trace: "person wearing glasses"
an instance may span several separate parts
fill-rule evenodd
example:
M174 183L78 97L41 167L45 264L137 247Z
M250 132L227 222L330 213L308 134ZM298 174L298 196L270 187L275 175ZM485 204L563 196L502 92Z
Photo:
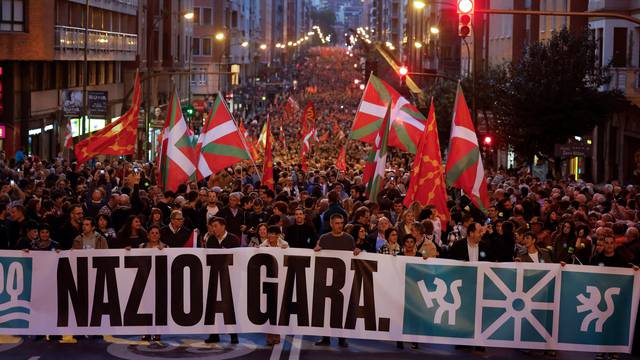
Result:
M170 221L169 225L165 226L161 229L161 242L171 247L183 247L191 235L191 230L184 226L184 218L182 212L179 210L173 210L170 215Z

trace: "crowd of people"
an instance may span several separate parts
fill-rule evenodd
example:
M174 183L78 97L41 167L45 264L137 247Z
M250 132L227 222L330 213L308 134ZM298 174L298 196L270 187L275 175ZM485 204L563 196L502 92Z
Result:
M355 61L341 49L320 48L311 50L301 68L314 68L314 72L299 72L300 91L291 93L301 103L312 100L318 112L317 122L333 135L310 153L308 172L302 172L299 162L299 117L282 116L283 126L273 129L276 138L274 175L275 191L260 184L260 176L251 162L242 163L202 181L182 184L176 191L162 191L157 181L154 164L111 158L82 165L57 159L48 161L29 156L0 163L0 248L25 250L126 249L145 247L183 247L195 230L199 230L199 246L209 248L264 247L346 250L357 255L361 252L378 253L382 256L413 256L425 258L447 258L465 261L528 262L630 267L640 263L640 233L638 223L640 196L637 186L617 183L595 184L531 173L528 168L488 171L488 182L491 204L487 215L481 212L465 197L451 191L449 204L451 219L440 219L431 206L402 205L411 171L405 155L390 158L384 188L373 202L367 198L362 178L362 162L368 147L350 140L348 171L338 171L335 166L338 150L348 140L334 135L340 131L347 133L362 92L353 85ZM246 122L251 132L258 133L262 124L249 117ZM280 341L278 335L268 335L267 342L274 345ZM328 337L315 343L320 346L331 344ZM318 92L305 93L305 86L314 86ZM215 342L220 338L213 334L206 341ZM339 339L340 346L348 346L346 339ZM231 342L238 342L238 336L232 335Z

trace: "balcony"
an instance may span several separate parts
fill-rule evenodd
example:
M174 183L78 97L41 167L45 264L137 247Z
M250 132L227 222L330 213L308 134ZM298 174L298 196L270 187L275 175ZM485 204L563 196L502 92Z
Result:
M640 0L590 0L588 7L588 11L622 11L626 10L637 9L640 5Z
M125 13L131 15L136 15L138 7L139 0L89 0L89 4L90 6L108 10L116 12ZM84 5L85 5L85 0L69 0L72 2L78 3Z
M88 60L97 61L135 61L137 50L137 34L129 34L89 29L88 34ZM55 38L56 60L82 60L84 55L84 29L57 25L55 31Z
M639 106L640 106L640 68L610 68L611 80L608 86L604 86L606 90L618 90L624 93L628 100Z

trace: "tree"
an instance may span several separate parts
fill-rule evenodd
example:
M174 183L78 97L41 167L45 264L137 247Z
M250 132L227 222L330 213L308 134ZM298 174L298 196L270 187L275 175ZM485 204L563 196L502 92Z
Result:
M601 86L609 83L608 68L598 66L596 56L596 44L589 36L589 31L571 32L566 29L554 33L550 40L531 44L518 62L508 65L508 77L502 81L497 81L494 88L495 102L493 112L495 122L493 131L513 147L516 152L530 162L535 154L552 155L555 144L563 144L571 137L585 134L606 120L608 114L618 109L625 99L618 91L602 91Z

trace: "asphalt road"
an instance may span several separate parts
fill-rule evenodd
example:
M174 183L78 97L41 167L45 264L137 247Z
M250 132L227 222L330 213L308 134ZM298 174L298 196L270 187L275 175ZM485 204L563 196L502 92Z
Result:
M332 339L331 347L319 347L314 345L315 337L289 336L279 345L273 347L265 345L265 337L261 334L242 334L238 345L229 345L229 337L223 335L221 344L204 344L205 336L173 336L165 337L158 343L142 343L139 337L105 337L105 339L82 339L75 343L48 342L27 337L0 336L0 360L15 360L84 359L88 360L99 359L163 360L180 359L198 360L202 359L215 360L242 359L256 360L260 359L277 360L287 360L342 359L346 356L351 360L394 359L410 360L415 359L499 359L511 360L520 359L536 360L553 359L540 353L531 353L510 349L488 348L483 352L472 350L459 350L452 346L442 345L420 344L420 348L414 351L407 343L404 350L396 349L396 342L388 342L361 340L349 340L349 348L341 348L337 346L337 339ZM558 352L557 359L578 360L596 358L594 353L566 352ZM621 355L619 359L633 359L628 355Z

